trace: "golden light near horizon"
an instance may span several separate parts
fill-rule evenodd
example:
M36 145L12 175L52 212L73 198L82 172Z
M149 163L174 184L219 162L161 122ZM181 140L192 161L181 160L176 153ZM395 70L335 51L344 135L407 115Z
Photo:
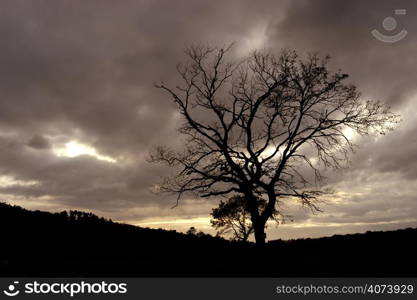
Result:
M115 163L118 161L117 160L108 156L100 155L95 148L92 147L88 145L80 143L76 141L70 141L63 146L65 147L53 149L55 150L52 151L58 156L63 157L69 157L71 158L83 155L91 156L99 160L106 161L111 163Z
M193 226L202 225L208 227L210 227L210 217L196 217L194 218L183 218L185 219L177 218L163 218L157 219L159 218L154 218L149 220L137 223L137 225L142 226L148 226L152 227L152 226L156 227L174 225L186 225Z

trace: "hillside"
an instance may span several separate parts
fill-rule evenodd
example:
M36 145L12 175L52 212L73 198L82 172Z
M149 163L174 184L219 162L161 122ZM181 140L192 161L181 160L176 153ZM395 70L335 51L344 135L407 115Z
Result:
M78 211L55 213L27 210L20 207L0 203L0 233L2 241L0 251L0 275L5 276L205 276L354 276L417 276L416 248L417 229L408 229L386 232L368 232L364 234L342 235L316 239L304 239L285 241L279 240L269 242L264 249L258 249L251 243L232 242L208 235L190 235L159 229L151 229L117 223L98 217L93 214Z

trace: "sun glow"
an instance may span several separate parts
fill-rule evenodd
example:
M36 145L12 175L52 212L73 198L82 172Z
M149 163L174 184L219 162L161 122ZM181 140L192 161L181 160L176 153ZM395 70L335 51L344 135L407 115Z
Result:
M357 137L357 134L355 130L351 128L348 127L346 128L342 131L344 135L348 140L352 140Z
M56 149L54 151L57 156L64 157L75 157L79 156L84 155L92 156L99 160L107 161L108 162L115 163L116 161L115 159L108 156L105 156L98 154L97 150L90 146L74 141L72 141L65 144L64 147Z
M280 148L277 152L277 150L276 147L272 146L268 146L260 155L260 157L263 159L265 159L271 156L272 154L272 160L276 160L280 158L282 156L282 152Z

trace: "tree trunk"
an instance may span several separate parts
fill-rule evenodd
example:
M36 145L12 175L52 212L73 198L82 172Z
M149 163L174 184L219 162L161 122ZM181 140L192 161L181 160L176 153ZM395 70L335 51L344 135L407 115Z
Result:
M251 215L251 220L254 231L256 245L262 248L265 244L266 237L265 230L266 219L264 222L260 217L259 213L259 209L257 199L254 195L252 191L248 191L244 194L248 202L248 205L249 211Z
M265 231L265 224L263 224L260 222L259 222L255 225L254 223L254 232L256 244L257 246L262 247L265 245L266 241L266 235L264 229Z

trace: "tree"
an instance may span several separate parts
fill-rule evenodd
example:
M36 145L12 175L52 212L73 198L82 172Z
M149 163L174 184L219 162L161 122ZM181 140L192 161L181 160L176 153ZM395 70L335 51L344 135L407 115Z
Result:
M250 214L246 199L240 195L236 195L230 198L226 201L220 201L219 206L213 209L211 215L212 215L211 224L217 230L217 235L231 235L234 240L247 241L249 237L253 232L254 229L250 219ZM277 223L279 223L284 221L283 217L276 209L272 216ZM267 202L263 198L258 198L258 207L261 209L265 209Z
M196 235L197 233L197 231L195 227L191 227L187 230L186 234L189 235Z
M189 228L186 233L187 235L191 235L195 236L202 237L206 235L204 232L200 231L198 231L198 233L196 228L192 226L192 227Z
M178 194L177 202L184 193L192 193L202 197L213 197L236 193L244 195L254 229L255 240L258 245L265 244L265 224L272 216L277 204L285 198L297 200L314 211L318 209L318 202L324 191L320 186L323 168L340 168L348 163L349 153L355 147L346 130L362 135L373 133L383 134L392 129L399 118L382 102L370 100L364 101L354 85L345 83L347 76L340 71L332 72L327 68L329 57L320 58L318 54L311 54L305 59L300 58L295 51L284 50L277 56L264 52L255 52L240 61L232 61L226 58L231 54L232 45L225 48L194 46L187 49L188 62L177 67L182 84L173 89L163 82L155 85L171 97L184 121L178 132L186 137L183 150L174 150L164 146L157 146L150 156L150 161L164 163L173 168L173 176L167 176L159 186L160 192L170 192ZM259 207L258 196L267 200L266 207Z

